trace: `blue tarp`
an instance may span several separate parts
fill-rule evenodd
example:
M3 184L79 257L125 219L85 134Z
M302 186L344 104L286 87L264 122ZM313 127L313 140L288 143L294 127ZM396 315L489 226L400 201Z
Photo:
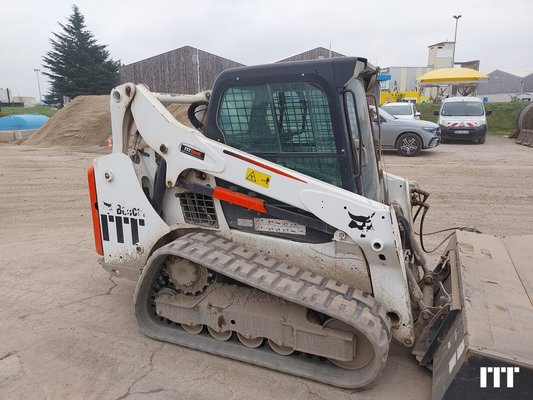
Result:
M49 118L45 116L37 114L22 114L18 115L13 115L0 118L0 131L19 130L31 130L40 128L43 124L47 122Z

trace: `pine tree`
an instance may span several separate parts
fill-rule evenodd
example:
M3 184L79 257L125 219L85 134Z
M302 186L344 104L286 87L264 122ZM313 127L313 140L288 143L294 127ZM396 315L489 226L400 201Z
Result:
M50 72L42 72L50 78L51 88L46 96L46 104L63 104L63 96L74 98L79 95L89 95L108 94L112 88L118 84L118 69L121 63L111 59L105 45L99 45L91 32L86 27L83 16L76 5L73 5L73 14L69 17L66 25L59 23L63 31L59 33L53 33L54 37L50 39L52 49L43 57L44 67Z

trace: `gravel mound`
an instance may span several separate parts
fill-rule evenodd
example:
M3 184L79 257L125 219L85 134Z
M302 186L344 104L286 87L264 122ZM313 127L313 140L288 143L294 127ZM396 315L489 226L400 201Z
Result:
M109 95L101 95L99 96L79 96L49 119L47 123L44 125L22 144L26 145L40 147L74 147L105 146L107 140L111 135L111 120L109 110Z
M98 96L79 96L49 119L48 122L21 144L24 145L38 147L56 147L83 148L95 146L107 146L106 142L111 136L111 119L109 109L109 95L100 95ZM187 117L188 105L178 104L170 104L168 109L177 119L186 125L192 127Z

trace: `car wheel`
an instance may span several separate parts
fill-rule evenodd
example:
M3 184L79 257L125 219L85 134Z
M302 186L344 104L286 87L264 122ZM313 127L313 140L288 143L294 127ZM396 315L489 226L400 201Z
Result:
M397 142L396 148L400 155L409 157L416 156L419 154L422 148L422 142L419 136L413 133L407 133L400 136Z
M477 144L484 144L486 139L486 134L481 137L477 139Z

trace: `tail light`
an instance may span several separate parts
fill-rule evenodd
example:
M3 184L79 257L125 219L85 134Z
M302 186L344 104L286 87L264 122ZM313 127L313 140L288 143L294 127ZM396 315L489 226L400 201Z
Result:
M98 254L103 256L103 246L101 234L98 206L96 186L95 179L94 169L94 165L91 164L88 170L88 184L90 197L92 217L95 245L96 251Z

